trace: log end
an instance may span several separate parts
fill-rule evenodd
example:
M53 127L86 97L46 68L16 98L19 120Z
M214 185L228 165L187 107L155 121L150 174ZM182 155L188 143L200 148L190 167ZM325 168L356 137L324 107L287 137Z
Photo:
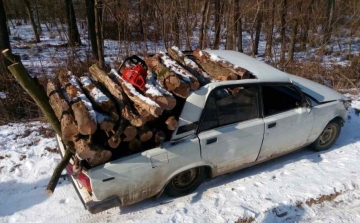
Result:
M49 196L53 194L53 191L49 189L47 189L46 191L45 189L45 194Z

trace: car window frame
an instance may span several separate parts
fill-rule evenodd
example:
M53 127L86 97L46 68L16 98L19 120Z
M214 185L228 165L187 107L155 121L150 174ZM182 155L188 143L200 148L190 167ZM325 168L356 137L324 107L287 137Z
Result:
M242 83L240 84L236 84L224 85L218 86L211 90L207 96L205 102L203 111L201 113L198 123L195 133L196 133L196 135L202 132L204 132L219 128L221 128L238 123L243 123L247 122L261 118L262 120L262 114L263 108L261 96L261 88L259 83ZM257 100L258 106L258 117L243 121L230 123L223 125L220 126L218 122L218 124L216 127L209 129L201 131L200 132L200 128L202 124L204 113L208 100L213 91L214 91L220 88L230 88L243 87L245 86L252 86L256 87L258 94ZM216 114L217 116L219 115L217 114Z
M261 108L261 117L264 118L270 117L282 114L286 112L292 111L297 108L287 110L285 111L270 115L266 116L265 117L264 110L264 106L263 93L262 95L263 90L263 86L288 86L292 87L300 94L301 98L301 105L299 108L305 106L307 102L304 94L298 86L292 83L284 82L278 83L266 82L262 82L264 83L259 83L260 87Z

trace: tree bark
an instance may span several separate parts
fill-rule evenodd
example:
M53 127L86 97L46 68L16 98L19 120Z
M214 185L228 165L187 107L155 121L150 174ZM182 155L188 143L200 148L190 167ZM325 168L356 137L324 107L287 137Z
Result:
M76 46L80 46L81 44L80 36L78 30L76 22L75 12L74 11L73 4L72 0L65 0L66 8L66 12L68 27L69 39L68 37L69 46L73 47Z
M40 41L39 33L38 32L34 17L33 12L31 8L31 4L30 4L29 0L23 0L24 3L29 17L30 21L34 34L36 43L39 43Z
M88 34L90 39L91 45L92 53L95 58L98 58L97 40L96 36L95 23L95 5L94 0L85 0L86 6L86 12L88 27Z
M221 22L222 14L222 10L224 3L223 3L224 1L215 0L214 2L215 12L215 18L214 22L215 30L215 35L214 40L213 49L219 49L220 41Z
M307 11L303 18L304 23L303 25L301 34L300 39L300 50L304 51L305 49L306 51L306 45L308 41L308 35L310 27L310 22L312 17L311 17L313 9L313 7L315 0L311 0L308 6L306 11Z
M327 44L329 43L331 36L333 26L334 14L335 4L335 0L327 0L328 4L327 3L326 17L326 21L324 27L324 35L322 43L323 45L323 49L325 49L326 45Z
M100 69L104 69L105 68L104 53L104 48L103 29L103 5L101 0L95 0L95 8L94 6L95 14L95 28L97 47L97 56L98 65Z
M7 21L6 14L3 2L3 0L0 0L0 51L6 50L7 49L11 52L10 42L9 39L9 35L7 27ZM0 55L0 66L3 65L5 66L9 64L8 63L7 60L2 56L4 55Z
M265 1L264 3L266 6L265 10L266 12L265 26L266 28L266 39L265 56L271 57L272 55L272 51L273 33L274 26L275 12L275 1L273 0L268 0L270 1Z
M243 52L243 44L242 37L243 39L242 30L242 20L240 12L240 0L236 0L236 15L235 17L237 21L236 23L237 39L237 48L238 52Z
M226 44L225 49L228 50L236 50L236 38L235 34L236 29L236 25L234 22L235 14L234 1L235 0L228 0L228 12L227 27Z
M258 7L259 7L257 15L255 19L256 21L256 28L255 39L253 47L253 55L257 55L258 54L258 50L260 38L262 24L263 16L263 3L258 3Z
M94 78L105 86L109 91L116 101L118 106L118 110L120 111L122 117L129 121L133 125L137 127L141 126L146 123L149 119L149 117L142 117L137 114L132 108L129 103L129 99L123 91L121 87L117 84L102 70L95 64L88 69Z
M204 0L201 10L201 14L202 16L200 26L199 46L199 48L203 49L205 46L205 42L207 31L207 29L206 31L208 21L207 21L210 5L210 0Z
M58 78L60 82L65 89L71 104L71 107L74 114L75 119L77 123L79 132L83 135L91 135L96 132L97 126L96 114L89 100L84 94L81 89L79 83L77 79L74 75L68 76L66 72L60 74Z
M280 62L284 62L285 60L286 42L286 23L287 5L287 0L282 0L281 5L281 25L280 29L281 43L281 49L280 58Z

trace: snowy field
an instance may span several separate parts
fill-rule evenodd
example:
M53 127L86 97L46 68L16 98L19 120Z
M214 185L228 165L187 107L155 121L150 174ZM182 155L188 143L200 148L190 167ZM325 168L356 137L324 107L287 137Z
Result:
M46 125L40 122L33 122L25 124L9 124L0 127L0 222L28 222L152 222L235 222L239 219L253 219L257 222L360 222L360 121L359 112L352 108L347 124L343 127L340 137L336 143L330 150L316 153L306 148L291 154L257 166L213 179L203 183L194 193L174 200L164 195L157 200L148 200L129 206L120 208L114 208L96 215L92 215L85 210L72 185L68 180L62 179L53 195L49 197L45 195L44 190L54 168L60 159L60 155L56 153L56 143ZM360 99L353 97L353 107L360 108Z

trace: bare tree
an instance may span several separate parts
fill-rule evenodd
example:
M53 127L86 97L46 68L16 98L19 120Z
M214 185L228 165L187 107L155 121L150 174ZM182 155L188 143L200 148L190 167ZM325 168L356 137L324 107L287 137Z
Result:
M35 21L32 8L31 9L31 5L29 1L30 0L23 0L23 2L25 5L32 28L34 33L35 39L35 40L38 44L40 41L39 32L38 34L37 26L35 22Z
M255 35L255 39L253 43L253 47L252 52L253 55L257 55L258 54L258 50L260 38L262 24L263 14L263 3L258 1L258 9L256 14L255 21L256 26L255 27L256 31Z
M205 47L205 41L207 30L206 31L208 20L207 21L208 17L210 1L210 0L204 0L201 10L201 16L202 14L200 28L199 44L199 48L202 49Z
M237 47L239 52L243 52L243 44L242 37L243 39L242 32L242 20L240 10L240 0L236 0L235 2L236 12L235 17L236 21L237 37Z
M285 61L286 42L286 23L287 5L287 0L282 0L281 5L281 25L280 30L281 42L281 46L280 61L283 62Z
M86 12L88 27L88 34L90 39L92 52L93 56L96 58L98 57L98 53L96 37L95 24L95 4L94 0L85 0L86 6Z
M68 27L69 38L68 41L70 46L77 46L81 45L80 35L79 34L76 22L76 19L73 4L72 0L65 0L66 6L66 12Z
M94 6L95 12L95 28L97 47L97 56L98 64L101 69L104 69L105 67L104 54L104 47L103 28L103 11L104 7L102 1L103 0L95 0L95 8Z
M3 0L0 0L0 51L2 51L5 49L11 49L10 44L8 32L7 26L7 22L6 13L4 7ZM1 53L0 58L1 58L0 63L0 68L3 63L5 66L5 57L4 59Z
M228 9L227 27L226 44L225 49L230 50L236 50L236 25L235 20L236 22L235 13L234 0L228 0L227 11Z
M308 41L308 35L310 27L310 23L312 16L314 1L316 0L310 0L309 4L308 5L306 11L306 13L303 17L302 15L303 25L302 30L300 36L300 50L306 50L306 45Z
M303 0L297 0L296 7L298 9L292 10L295 11L293 19L293 25L291 31L290 43L288 51L288 56L287 61L293 61L296 41L297 34L299 21L299 15L301 15L302 11L302 6Z
M275 12L275 1L273 0L266 0L268 1L264 1L265 7L264 11L266 19L265 17L265 21L266 39L265 56L271 57L272 53L273 32L274 28Z
M332 29L333 25L334 17L335 4L335 0L327 0L326 20L324 27L324 34L322 43L323 47L323 49L325 48L326 44L328 44L330 40L331 36Z

